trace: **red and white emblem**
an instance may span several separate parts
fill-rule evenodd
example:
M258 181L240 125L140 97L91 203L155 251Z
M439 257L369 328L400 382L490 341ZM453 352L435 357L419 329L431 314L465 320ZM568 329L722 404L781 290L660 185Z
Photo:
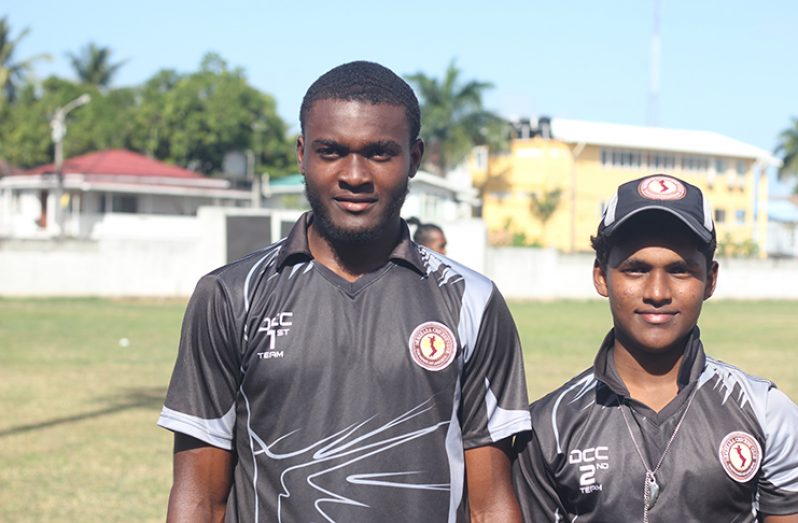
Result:
M752 479L758 471L761 465L762 453L760 444L754 437L747 433L739 431L729 433L723 439L719 447L719 457L722 467L731 478L737 482L744 483Z
M456 354L456 343L454 335L448 327L438 322L425 322L416 327L410 336L409 343L410 354L414 362L427 370L436 371L444 369L453 361Z
M687 191L685 186L679 180L666 176L652 176L641 181L638 187L638 191L641 196L648 199L657 200L678 200L684 198Z

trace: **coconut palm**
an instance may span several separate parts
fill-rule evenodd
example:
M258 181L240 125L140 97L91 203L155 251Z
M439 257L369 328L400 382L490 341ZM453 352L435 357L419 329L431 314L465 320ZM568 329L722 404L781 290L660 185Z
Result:
M798 118L792 118L792 127L786 129L780 133L778 140L780 140L774 152L782 158L782 165L779 171L779 179L794 178L798 178ZM798 188L795 189L798 193Z
M126 61L118 62L114 64L110 63L111 51L108 47L100 47L93 43L89 43L77 54L67 53L70 62L80 82L100 88L108 88L113 77L124 64Z
M536 193L531 193L530 212L541 222L541 241L545 233L546 225L559 206L562 194L562 188L556 188L550 191L545 191L540 196Z
M484 92L493 87L491 83L473 80L461 83L461 72L453 60L449 65L442 80L428 76L421 72L407 76L408 80L414 85L420 98L422 113L422 125L421 134L426 144L428 162L426 168L440 175L444 175L453 167L462 162L474 145L483 144L493 141L495 137L501 135L502 120L491 112L484 109L482 98Z
M14 56L21 40L29 33L29 29L23 29L15 38L11 38L11 29L6 16L0 19L0 89L6 101L14 101L20 83L24 81L26 76L32 69L35 62L44 59L51 59L48 54L38 54L26 59L16 60Z

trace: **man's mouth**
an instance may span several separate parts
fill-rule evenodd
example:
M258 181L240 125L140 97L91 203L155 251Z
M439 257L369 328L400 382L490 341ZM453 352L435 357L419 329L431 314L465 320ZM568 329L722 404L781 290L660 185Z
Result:
M374 205L377 201L377 199L372 197L335 197L334 200L341 208L349 212L356 213L364 212Z
M667 310L659 311L661 310L643 310L636 313L641 316L644 321L650 324L657 325L665 324L673 319L677 315L677 311Z

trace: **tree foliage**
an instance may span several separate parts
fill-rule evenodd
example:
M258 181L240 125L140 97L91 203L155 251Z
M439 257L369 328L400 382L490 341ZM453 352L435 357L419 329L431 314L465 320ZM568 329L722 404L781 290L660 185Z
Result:
M778 140L778 144L774 152L781 157L782 165L779 171L779 179L794 178L798 178L798 118L792 118L792 126L782 131L779 135ZM798 192L798 187L795 191Z
M550 191L545 191L541 197L536 192L531 195L530 211L541 223L544 228L547 223L559 206L562 194L562 188L557 188Z
M78 54L67 53L68 58L80 82L100 88L108 88L114 76L125 63L125 61L113 63L110 62L111 52L110 48L97 46L95 43L88 43Z
M41 54L21 60L16 60L15 53L20 42L29 32L28 28L22 30L14 39L11 35L11 29L6 16L0 19L0 87L2 94L0 102L14 102L19 85L26 80L26 76L30 73L36 60L50 59L49 55Z
M485 144L496 146L506 142L506 126L502 119L491 112L484 109L482 98L485 91L493 87L491 83L474 80L462 82L460 70L452 60L441 80L428 76L421 72L409 75L408 79L415 87L419 96L422 110L422 125L421 134L426 144L427 159L426 168L442 176L464 160L473 146Z
M203 60L199 71L185 76L178 75L172 71L161 71L144 86L137 127L138 132L134 139L134 148L155 156L208 173L219 171L225 153L235 150L252 150L258 159L258 164L267 166L276 174L283 174L292 164L292 150L286 138L286 124L278 117L274 99L248 85L241 69L230 69L222 58L215 54L207 54Z
M293 145L286 135L287 126L277 114L274 99L249 85L242 71L229 68L221 57L210 53L204 58L198 71L186 75L170 70L159 71L141 86L117 89L103 89L98 85L74 82L51 76L38 88L30 84L23 86L16 101L0 111L0 157L19 167L30 167L53 161L53 149L49 123L57 108L85 93L91 94L91 102L70 113L67 118L68 131L64 143L65 157L108 148L125 148L208 174L218 174L226 152L252 150L256 157L260 172L266 170L274 177L293 171Z

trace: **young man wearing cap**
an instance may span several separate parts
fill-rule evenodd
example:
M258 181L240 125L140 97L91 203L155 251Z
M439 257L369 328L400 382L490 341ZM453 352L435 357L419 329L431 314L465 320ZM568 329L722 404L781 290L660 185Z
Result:
M418 102L409 85L387 68L368 62L354 62L334 68L311 85L300 109L301 134L297 141L297 158L312 211L303 215L285 239L210 273L201 279L186 311L177 361L159 424L175 432L174 479L168 510L168 521L285 522L512 522L521 520L511 483L510 440L530 426L522 358L514 323L500 294L490 280L413 243L399 212L423 153Z
M769 381L756 378L704 354L697 323L703 302L713 294L719 269L713 258L716 241L710 210L699 189L674 177L658 175L622 184L608 206L592 243L597 255L592 274L598 294L608 298L614 326L602 343L592 367L532 405L533 433L517 441L518 456L514 466L514 480L525 521L628 522L798 522L798 407Z

